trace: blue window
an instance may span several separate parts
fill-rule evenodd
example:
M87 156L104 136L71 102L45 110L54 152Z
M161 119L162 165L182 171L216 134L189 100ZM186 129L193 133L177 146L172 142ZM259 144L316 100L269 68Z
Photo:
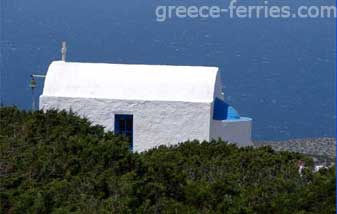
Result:
M133 115L130 115L119 114L115 115L115 134L126 136L130 143L130 149L133 150Z

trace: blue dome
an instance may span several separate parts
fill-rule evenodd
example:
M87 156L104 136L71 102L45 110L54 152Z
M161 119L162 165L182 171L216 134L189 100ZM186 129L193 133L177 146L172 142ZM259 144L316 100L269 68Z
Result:
M227 119L233 120L234 119L240 119L240 116L236 109L231 106L228 107L227 115Z
M214 108L213 119L216 120L233 120L240 119L240 116L236 110L231 106L230 106L219 98L216 98L214 104Z

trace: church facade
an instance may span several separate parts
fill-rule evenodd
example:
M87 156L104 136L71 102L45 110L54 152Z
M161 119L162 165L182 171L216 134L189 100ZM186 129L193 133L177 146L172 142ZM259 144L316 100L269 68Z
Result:
M95 124L103 125L106 130L127 136L130 140L133 151L140 152L162 145L172 145L191 140L208 141L219 138L243 146L252 145L251 138L252 119L240 116L234 108L225 103L219 69L215 67L187 66L141 65L110 64L92 63L77 63L61 61L51 63L47 73L43 93L40 97L40 109L46 110L50 109L71 110L79 115L87 118Z

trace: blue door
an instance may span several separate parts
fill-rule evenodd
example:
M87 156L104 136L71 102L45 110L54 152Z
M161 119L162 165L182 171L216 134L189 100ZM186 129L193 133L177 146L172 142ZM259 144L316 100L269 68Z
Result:
M126 136L130 143L130 148L132 151L133 147L133 115L130 115L118 114L116 115L115 116L115 134Z

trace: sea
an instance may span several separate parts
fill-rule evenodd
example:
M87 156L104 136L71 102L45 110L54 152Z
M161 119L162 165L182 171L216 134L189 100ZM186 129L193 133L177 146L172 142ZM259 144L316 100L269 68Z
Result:
M29 110L32 105L32 93L28 86L31 74L45 74L51 61L61 59L60 46L62 41L67 41L68 47L67 61L143 64L191 65L218 66L221 72L226 102L235 107L242 116L253 117L253 139L258 140L283 140L299 138L334 137L336 116L335 110L336 44L336 22L334 18L289 18L285 19L261 18L180 18L174 17L164 22L157 22L156 9L160 6L180 6L201 5L228 7L229 0L99 0L82 0L78 1L60 0L0 0L0 87L1 105ZM295 8L301 5L315 6L336 4L335 0L276 0L272 1L238 0L238 4L255 5L253 4L288 5ZM35 100L42 93L43 80L39 79L35 95Z

